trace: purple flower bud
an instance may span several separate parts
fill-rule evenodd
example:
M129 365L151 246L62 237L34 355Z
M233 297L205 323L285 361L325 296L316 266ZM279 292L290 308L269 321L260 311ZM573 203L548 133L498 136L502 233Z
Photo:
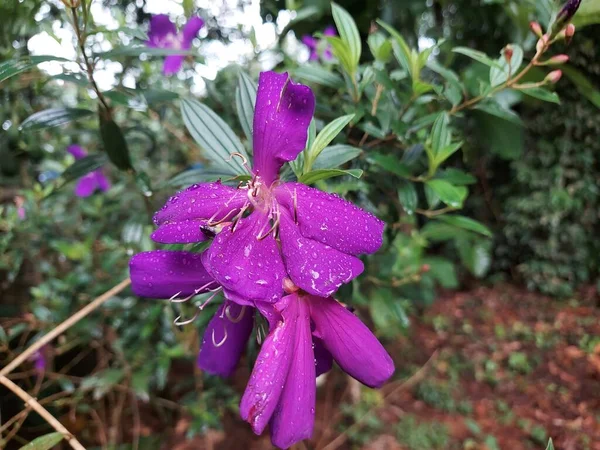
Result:
M557 16L557 23L563 24L571 19L575 14L579 8L582 0L569 0L562 8L559 12Z

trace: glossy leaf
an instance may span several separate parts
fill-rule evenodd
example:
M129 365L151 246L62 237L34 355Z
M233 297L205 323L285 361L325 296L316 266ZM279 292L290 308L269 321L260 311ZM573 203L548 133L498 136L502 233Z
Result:
M490 67L495 67L501 70L501 66L497 62L490 58L484 53L467 47L457 47L452 49L453 52L461 54L467 56L472 59L477 61Z
M351 63L353 70L349 73L354 73L358 65L360 59L362 48L362 43L358 29L352 16L343 8L336 3L332 3L332 14L336 27L341 39L347 44Z
M239 153L247 158L247 154L243 145L239 139L227 124L215 113L205 105L194 99L186 99L181 100L181 110L184 122L188 130L194 139L202 148L207 159L211 161L213 167L229 175L238 175L246 172L241 159L236 157L230 157L234 153Z
M37 438L25 445L19 448L19 450L51 450L64 439L64 434L57 432L44 435Z
M449 126L450 119L446 112L441 112L436 119L434 123L432 128L430 137L431 141L431 147L434 157L439 154L442 149L450 144L451 136Z
M359 178L363 175L363 171L359 169L344 170L336 169L317 169L304 174L297 180L302 183L309 185L321 180L330 179L328 178L343 176L347 175L351 176L355 178Z
M418 197L416 189L414 183L407 180L401 180L399 184L398 191L398 197L401 205L404 210L407 214L412 215L417 207L418 201Z
M357 157L362 153L361 149L347 145L335 145L326 147L319 155L312 164L312 168L316 170L319 169L331 169L336 168Z
M313 83L337 89L344 88L344 80L338 75L327 70L320 66L314 64L310 64L305 66L301 66L293 70L292 73L295 79L302 80L306 82Z
M77 108L53 108L34 113L22 122L20 129L25 130L33 131L62 125L84 117L88 117L94 114L92 110Z
M457 244L460 258L463 263L472 274L478 278L482 277L486 274L490 267L492 258L491 251L491 241L485 240L468 241L462 238Z
M483 101L477 104L473 109L482 111L486 113L500 118L509 121L518 125L522 125L522 121L518 115L512 111L507 109L500 105L497 101L490 99L486 100L488 101Z
M436 219L448 224L465 230L472 231L479 234L483 235L487 237L493 237L492 233L488 227L477 221L473 219L464 216L458 215L441 215L436 217Z
M65 62L69 62L70 60L60 57L48 55L42 55L38 56L32 56L20 59L14 59L5 61L0 63L0 83L12 77L28 70L44 62L52 61Z
M393 51L394 55L402 67L408 72L412 75L412 68L411 59L412 57L410 48L400 33L391 26L381 20L377 20L377 23L389 33L393 37L392 46Z
M103 153L98 153L96 154L89 155L77 160L64 171L61 175L65 183L79 178L103 166L107 161L107 156Z
M106 119L102 113L100 115L100 133L104 149L112 163L120 170L131 170L132 166L128 146L121 129L112 119Z
M556 93L540 87L532 87L534 88L522 89L519 91L530 96L544 101L553 103L560 104L560 98Z
M238 79L238 85L236 91L236 107L239 120L248 140L252 143L253 131L253 122L257 90L257 85L246 73L240 72Z
M433 179L426 182L426 183L437 195L441 201L454 208L460 208L462 205L467 195L467 189L462 186L455 186L444 180L440 179Z
M350 123L354 117L354 113L337 118L325 126L318 134L314 140L309 150L310 159L314 160L329 143L341 132L344 127Z

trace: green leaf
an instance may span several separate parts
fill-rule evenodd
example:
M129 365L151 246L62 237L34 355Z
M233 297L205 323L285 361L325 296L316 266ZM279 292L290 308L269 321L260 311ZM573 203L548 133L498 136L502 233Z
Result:
M518 71L523 61L523 49L517 44L512 44L513 53L510 66L503 54L500 57L497 61L498 67L491 67L490 72L490 83L492 87L498 86L508 80L509 76L514 76Z
M341 38L334 36L322 36L331 46L333 55L338 59L349 76L354 76L352 75L356 72L356 68L353 64L352 60L352 56L349 48L346 42L342 41Z
M73 108L53 108L34 113L22 122L20 129L25 130L33 131L51 127L59 126L84 117L87 117L94 114L94 112L87 109Z
M555 450L555 447L554 447L552 438L550 438L547 445L546 450Z
M24 72L41 63L50 61L69 62L70 60L60 57L48 55L41 55L39 56L32 56L20 59L14 59L5 61L0 64L0 83L20 73Z
M236 108L240 123L248 140L252 143L253 131L253 122L256 99L257 91L257 85L246 73L240 72L238 79L238 85L236 91Z
M209 182L221 179L231 179L231 174L222 172L206 167L201 167L203 168L191 169L186 170L175 175L167 181L165 182L164 186L186 187L199 182Z
M367 41L369 47L372 54L377 61L388 62L390 58L392 50L392 46L391 41L387 39L382 33L376 32L369 35Z
M367 161L380 167L385 170L393 173L400 177L404 178L408 178L412 176L410 169L404 164L399 161L397 157L393 155L389 155L378 153L372 152L367 157Z
M451 134L449 128L449 124L450 120L449 115L445 112L441 112L437 117L433 125L430 136L431 142L431 147L434 158L439 154L441 150L449 145L451 140Z
M417 207L418 201L418 197L416 189L414 183L407 180L401 180L399 184L398 191L398 197L401 205L404 210L407 214L412 215Z
M112 59L115 57L128 56L137 57L143 54L150 56L160 57L173 55L192 56L197 55L197 52L189 50L162 48L152 48L145 46L138 46L134 47L128 46L126 47L118 47L105 52L93 53L94 56L103 59Z
M482 278L486 274L490 267L492 258L491 253L491 240L478 240L474 242L464 239L460 239L457 245L460 257L463 263L472 274L478 278Z
M344 80L338 75L329 71L322 67L315 64L310 64L298 67L292 71L293 77L308 82L330 87L336 89L344 88Z
M481 113L474 114L475 122L475 131L477 140L482 144L483 148L488 148L490 152L497 155L506 160L513 160L520 157L524 148L524 131L523 127L512 122L504 120L492 115Z
M455 186L444 180L440 179L427 180L426 184L437 194L441 201L454 208L460 208L462 205L467 195L467 189L463 186Z
M323 180L334 177L349 175L355 178L359 178L363 175L363 171L359 169L344 170L336 169L321 169L317 170L314 170L303 175L297 180L300 182L309 185L315 183L316 181Z
M454 185L459 186L467 185L471 184L475 184L477 181L476 177L459 169L453 168L446 168L448 169L441 170L437 172L436 177L437 178L443 179Z
M181 102L181 110L184 122L188 130L194 139L205 151L205 155L215 168L229 175L237 175L247 172L240 158L230 156L234 153L239 153L247 159L247 154L242 143L228 125L215 113L208 107L194 99L183 98Z
M463 143L464 142L460 141L446 146L439 150L438 154L435 156L434 163L436 168L462 147Z
M354 73L358 65L360 59L362 48L362 43L358 29L352 16L343 8L337 4L332 2L332 12L333 18L342 41L346 43L349 51L350 60L353 69L350 73Z
M502 69L500 65L495 61L488 57L485 53L466 47L457 47L452 49L453 52L458 53L464 55L481 63L490 67L495 67L499 69Z
M355 115L354 114L350 114L337 118L328 124L318 133L308 152L308 156L312 162L314 161L328 144L339 134L346 125L348 125Z
M518 90L532 97L545 101L553 103L560 104L560 99L558 95L554 92L549 91L546 89L538 87L532 87L534 88L520 89Z
M132 166L128 146L121 129L112 119L106 119L101 111L99 116L100 120L100 133L104 149L112 163L119 169L124 171L131 170Z
M519 125L523 124L520 118L517 114L512 111L507 109L502 106L496 101L492 99L487 99L486 101L482 101L473 107L473 109L482 111L486 113L500 118Z
M313 169L331 169L336 168L349 161L357 157L362 153L361 149L347 145L335 145L326 147L315 160L312 165Z
M588 78L580 71L570 66L564 66L562 70L566 77L572 81L580 94L586 98L597 107L600 108L600 92Z
M44 435L37 438L25 445L18 450L50 450L53 448L64 439L63 433L55 432L48 434Z
M486 226L479 222L470 218L464 216L458 215L441 215L436 217L436 219L448 224L465 230L472 231L478 233L487 237L493 237L492 232Z
M391 26L381 20L377 20L377 23L389 33L393 37L392 46L393 52L396 58L400 64L408 73L412 75L412 69L411 58L412 60L411 50L402 35Z
M89 155L76 161L65 170L61 175L65 183L75 180L103 166L107 161L107 156L103 153L99 153L97 154Z
M455 289L459 287L458 279L456 273L455 265L448 259L440 257L428 257L423 260L423 263L429 266L429 270L428 274L434 278L443 288L450 289Z

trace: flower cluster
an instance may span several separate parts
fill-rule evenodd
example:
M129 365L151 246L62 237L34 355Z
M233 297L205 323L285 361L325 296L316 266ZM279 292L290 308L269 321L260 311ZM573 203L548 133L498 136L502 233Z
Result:
M306 35L302 37L302 42L309 48L310 52L309 60L314 61L318 61L320 56L326 61L331 61L333 58L333 54L331 49L331 45L327 43L326 39L318 39L310 35ZM337 36L337 33L335 27L330 25L324 29L323 36Z
M269 324L269 332L263 343L240 406L242 416L258 434L270 423L273 444L284 449L312 435L315 414L316 376L329 370L334 359L342 369L368 386L377 387L383 384L394 372L393 361L378 340L358 318L332 297L339 287L361 274L364 268L358 254L377 252L382 243L384 223L371 214L340 198L296 182L283 182L278 175L283 163L294 160L305 147L308 128L315 109L314 95L308 86L293 83L286 73L263 72L259 80L253 127L253 164L250 181L235 189L219 182L196 184L172 196L154 218L158 228L151 236L157 243L184 244L213 240L203 253L160 250L135 254L130 263L133 290L139 296L183 301L198 294L212 292L208 301L221 291L226 299L207 326L198 360L199 367L210 373L225 376L232 374L251 334L256 314L264 316Z
M177 50L190 50L192 42L205 22L199 17L191 17L184 26L182 30L178 33L175 25L166 14L160 14L152 17L148 34L149 39L145 44L151 48L155 48ZM181 68L186 55L171 54L164 59L163 72L166 75L171 75L177 73Z

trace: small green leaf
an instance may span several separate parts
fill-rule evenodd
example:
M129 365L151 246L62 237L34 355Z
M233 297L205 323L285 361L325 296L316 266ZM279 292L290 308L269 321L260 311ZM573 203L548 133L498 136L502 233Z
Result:
M459 287L458 276L457 278L455 266L450 260L440 257L427 257L422 262L430 267L428 274L434 278L443 288L450 289L455 289Z
M449 145L451 140L451 135L449 125L450 120L449 115L445 112L440 112L433 125L430 136L431 142L431 147L434 158L439 154L441 150Z
M322 36L331 45L333 54L339 61L346 72L351 77L356 71L356 67L353 65L351 52L346 42L342 41L342 39L336 36Z
M492 232L484 225L477 221L467 217L459 215L442 215L436 217L436 219L446 223L453 226L466 230L481 234L487 237L493 237Z
M377 23L385 29L394 39L392 42L392 46L393 52L396 58L402 67L408 72L412 75L411 54L411 50L405 40L400 33L391 26L381 20L377 20Z
M194 99L183 98L181 102L181 110L184 122L188 130L194 139L205 151L206 158L210 160L215 169L231 175L238 175L246 172L241 159L236 157L230 157L234 153L238 153L247 158L247 154L243 145L239 139L227 124L213 111L205 105Z
M334 169L351 160L357 157L362 153L361 149L347 145L335 145L326 147L315 160L312 165L313 169Z
M25 445L18 450L50 450L53 448L64 439L64 434L57 432L44 435L37 438Z
M100 122L100 133L104 149L112 163L119 169L124 171L132 169L132 166L129 151L127 143L120 127L111 119L106 119L102 113L99 114Z
M107 156L103 153L99 153L97 154L89 155L76 161L64 171L61 175L65 183L66 183L79 178L103 166L107 161Z
M442 179L434 179L426 181L426 183L437 195L441 201L454 208L460 208L462 205L467 195L467 189L463 186L455 186Z
M546 450L555 450L555 447L554 447L552 438L550 438L547 445Z
M133 47L129 46L125 47L117 47L111 50L105 52L93 53L94 56L103 59L112 59L116 57L130 56L137 57L143 54L150 56L160 57L173 55L192 56L197 55L197 52L186 50L170 48L152 48L145 46L137 46Z
M471 184L475 184L477 181L476 177L459 169L453 168L446 168L448 169L441 170L436 173L436 178L443 179L454 185L458 186L462 186Z
M545 101L553 103L560 104L560 99L558 95L554 92L549 91L546 89L539 87L532 87L534 88L520 89L518 90L532 97Z
M355 178L359 178L363 175L363 171L359 169L344 170L336 169L319 169L306 173L300 177L298 181L304 184L310 185L317 181L324 180L329 178L348 175Z
M293 76L298 79L308 82L330 87L336 89L344 88L344 80L338 75L329 71L322 67L315 64L309 64L304 66L301 66L293 70Z
M33 131L51 127L59 126L84 117L87 117L94 114L94 112L87 109L73 108L53 108L34 113L22 122L20 129Z
M410 169L404 164L400 162L396 156L391 155L387 155L373 152L367 156L367 161L380 167L385 170L393 173L400 177L404 178L408 178L412 176Z
M399 184L398 191L398 195L400 203L402 207L407 214L412 215L417 207L418 201L418 197L416 189L414 183L407 180L401 180Z
M246 73L240 72L238 79L238 85L236 91L236 107L239 120L248 140L252 142L253 132L253 122L257 90L257 85Z
M496 101L492 99L487 99L486 101L482 101L473 107L473 109L483 111L489 114L519 125L523 124L520 118L517 114L512 111L507 109L502 106Z
M318 133L308 152L308 156L312 162L318 157L321 152L342 130L354 117L354 113L337 118L328 124Z
M0 83L20 73L24 72L41 63L50 61L69 62L70 60L61 57L46 55L42 55L38 56L32 56L21 59L8 60L0 63Z
M509 76L513 76L518 72L523 60L523 49L517 44L512 44L512 50L513 52L510 63L510 67L503 53L497 61L498 67L491 67L490 72L490 83L492 87L498 86L508 80Z
M164 187L170 186L179 187L186 187L196 183L215 181L221 179L231 179L231 173L225 173L206 167L186 170L175 175L164 183Z
M434 163L436 168L457 151L462 147L463 143L464 142L460 141L446 146L439 150L437 155L435 156Z
M390 41L381 33L376 32L369 35L367 41L369 47L372 54L376 60L383 62L389 61L392 50L392 46Z
M457 47L452 49L453 52L465 55L481 63L490 67L495 67L499 69L503 68L495 61L488 57L485 53L466 47Z
M472 274L478 278L482 277L486 274L490 267L492 258L491 253L491 240L478 240L474 242L464 239L460 239L457 243L460 258L463 263Z
M352 16L343 8L335 3L332 2L332 15L341 39L348 47L350 59L352 69L349 73L354 73L358 65L360 59L362 48L362 43L358 29Z

